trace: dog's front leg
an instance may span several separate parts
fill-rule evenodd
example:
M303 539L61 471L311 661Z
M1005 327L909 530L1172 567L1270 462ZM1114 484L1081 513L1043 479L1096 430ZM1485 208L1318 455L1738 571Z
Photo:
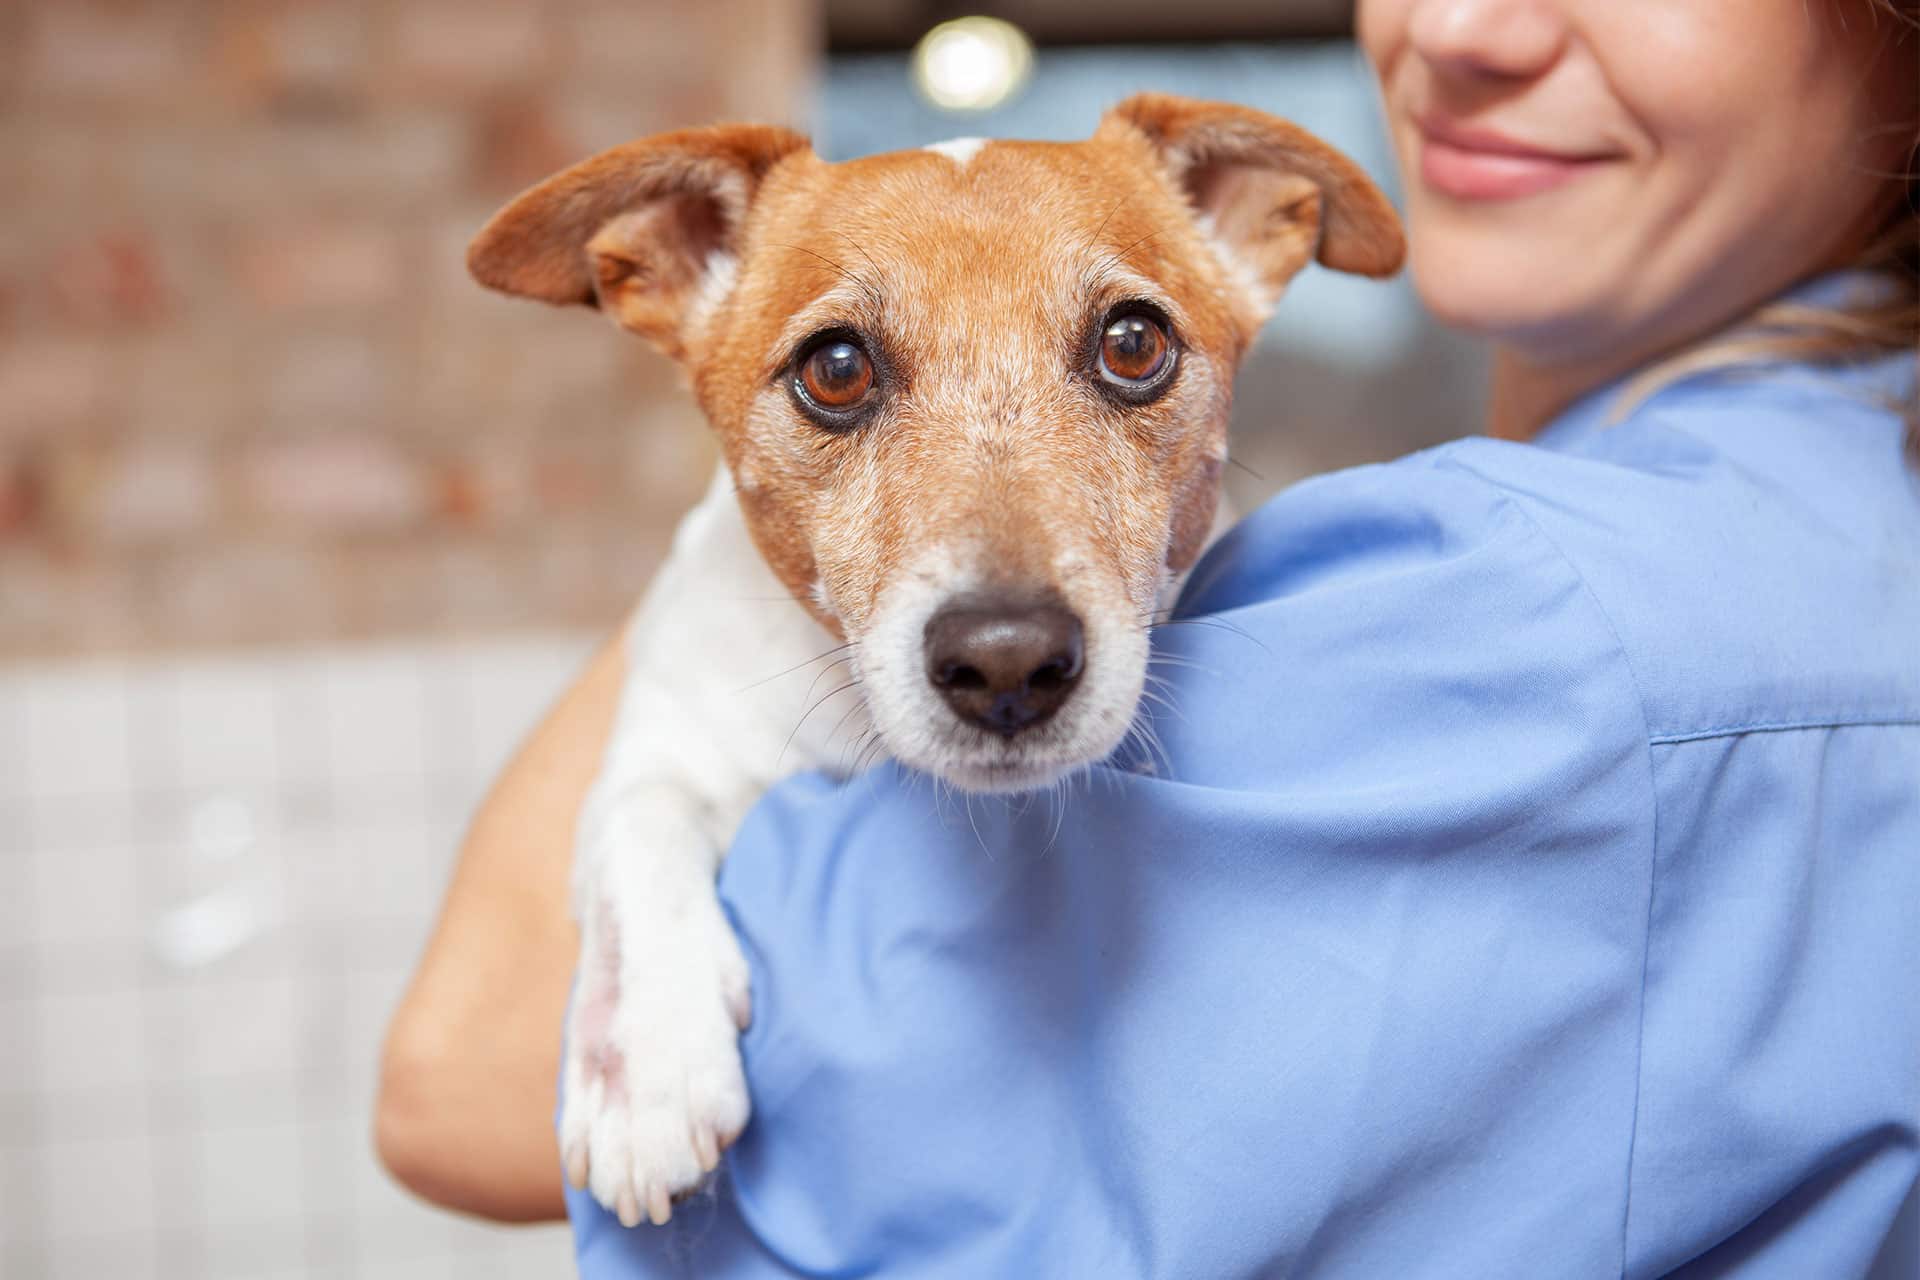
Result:
M714 875L741 817L779 772L825 763L827 735L818 728L792 733L804 706L808 659L830 657L835 643L789 596L754 550L724 473L677 533L673 551L626 630L627 674L612 737L577 831L574 897L583 946L567 1037L560 1138L568 1176L631 1226L642 1216L666 1221L672 1197L695 1186L746 1122L750 1106L735 1041L750 1017L747 967L714 892ZM798 679L766 680L792 667Z

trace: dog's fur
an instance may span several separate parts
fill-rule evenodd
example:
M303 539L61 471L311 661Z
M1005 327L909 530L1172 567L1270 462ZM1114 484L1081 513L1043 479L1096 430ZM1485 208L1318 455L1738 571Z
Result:
M1348 161L1293 125L1244 108L1146 94L1117 105L1081 144L975 141L827 165L796 134L765 126L695 129L642 140L595 157L523 194L482 230L468 256L473 275L493 288L554 303L588 303L681 361L724 450L724 465L627 630L628 675L612 743L579 825L575 898L584 940L569 1030L560 1136L569 1176L628 1222L663 1221L745 1124L749 1105L734 1041L749 1017L746 967L713 893L713 874L741 816L782 768L847 766L845 744L871 741L902 761L969 790L1026 790L1102 760L1130 730L1144 684L1151 617L1202 548L1215 520L1233 371L1282 289L1310 261L1378 277L1399 268L1399 223L1381 193ZM929 680L927 621L951 602L983 598L1059 600L1085 628L1084 673L1057 713L1020 733L988 732L955 715ZM857 428L828 432L802 412L791 385L798 350L828 329L859 334L876 368L877 408ZM1104 316L1138 302L1166 318L1178 360L1164 394L1144 405L1115 400L1093 370ZM756 680L828 656L854 706L811 716L803 681Z

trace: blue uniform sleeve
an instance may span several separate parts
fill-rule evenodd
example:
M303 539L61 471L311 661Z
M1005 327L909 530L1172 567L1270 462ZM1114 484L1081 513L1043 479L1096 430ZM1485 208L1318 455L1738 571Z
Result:
M1443 450L1300 484L1242 523L1199 567L1176 622L1158 632L1153 738L1050 798L968 801L888 766L844 784L804 776L776 788L746 822L720 881L754 968L756 1018L743 1043L756 1112L715 1193L662 1230L623 1231L580 1196L573 1200L583 1273L593 1277L998 1276L1616 1276L1621 1274L1654 840L1649 745L1632 670L1587 586L1526 512Z

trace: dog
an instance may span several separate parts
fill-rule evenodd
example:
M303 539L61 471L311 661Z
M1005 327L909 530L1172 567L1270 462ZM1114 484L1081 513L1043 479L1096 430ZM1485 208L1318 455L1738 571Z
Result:
M1244 107L1147 94L1121 101L1083 143L965 140L830 165L785 128L723 125L652 136L595 156L520 195L483 227L468 251L471 274L494 290L555 304L592 306L683 364L725 460L624 632L627 673L611 742L577 824L573 895L582 953L567 1029L559 1135L566 1175L629 1225L668 1221L675 1197L697 1186L749 1118L736 1038L751 1016L747 965L714 893L716 869L744 813L784 769L848 769L850 741L973 793L1040 788L1104 760L1135 725L1146 678L1151 624L1215 526L1234 369L1290 279L1311 262L1376 278L1397 271L1404 252L1400 224L1385 197L1352 162L1295 125ZM853 705L824 717L769 673L830 658Z

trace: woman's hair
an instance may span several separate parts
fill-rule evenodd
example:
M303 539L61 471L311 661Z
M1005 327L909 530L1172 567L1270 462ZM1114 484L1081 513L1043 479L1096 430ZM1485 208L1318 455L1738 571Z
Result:
M1920 116L1897 123L1913 139L1906 154L1904 194L1874 237L1844 266L1870 275L1873 283L1856 297L1830 306L1771 301L1724 330L1649 367L1626 385L1614 410L1620 416L1661 389L1695 373L1786 361L1842 364L1900 352L1912 353L1920 363ZM1890 19L1894 25L1888 36L1894 42L1920 44L1920 4L1912 0L1863 0L1876 21ZM1909 461L1920 468L1920 391L1894 406L1907 422L1905 445Z

